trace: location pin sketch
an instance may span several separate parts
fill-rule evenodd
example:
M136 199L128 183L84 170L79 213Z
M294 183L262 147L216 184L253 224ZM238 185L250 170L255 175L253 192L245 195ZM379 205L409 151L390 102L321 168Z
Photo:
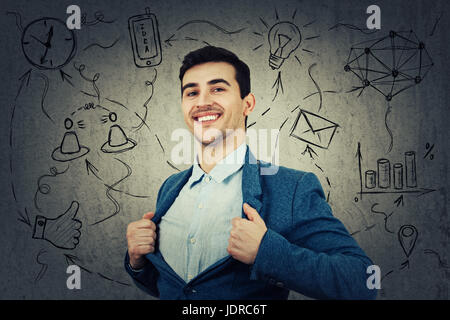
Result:
M408 258L412 252L414 248L416 241L418 237L418 232L415 226L411 225L403 225L399 230L398 235L399 241L406 256Z

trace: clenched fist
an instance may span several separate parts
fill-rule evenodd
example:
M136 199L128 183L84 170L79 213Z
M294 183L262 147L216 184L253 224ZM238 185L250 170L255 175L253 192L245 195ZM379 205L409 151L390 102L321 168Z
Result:
M148 213L144 214L141 220L135 221L129 224L127 228L127 234L128 252L130 259L130 264L133 269L139 269L145 266L147 262L145 256L146 254L154 252L154 249L156 241L156 226L154 222L150 220L154 215L153 211Z
M261 241L267 230L265 223L256 210L246 203L244 203L243 208L244 212L249 219L235 218L232 219L232 227L230 234L229 243L227 249L228 252L233 258L246 264L253 264L255 260Z

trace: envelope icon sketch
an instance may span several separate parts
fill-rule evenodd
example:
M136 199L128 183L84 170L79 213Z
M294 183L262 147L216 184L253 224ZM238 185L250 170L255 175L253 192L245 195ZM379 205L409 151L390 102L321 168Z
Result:
M296 119L292 127L291 131L290 136L294 137L309 144L325 149L328 148L336 131L339 126L335 123L313 113L300 109Z

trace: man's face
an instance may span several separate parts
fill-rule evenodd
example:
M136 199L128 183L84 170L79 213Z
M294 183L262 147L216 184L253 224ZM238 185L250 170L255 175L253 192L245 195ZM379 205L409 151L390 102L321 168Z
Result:
M184 115L184 119L189 129L199 141L206 145L220 138L225 138L228 129L245 129L245 117L249 112L247 106L246 99L241 99L239 85L235 78L235 69L231 64L224 62L209 62L197 65L187 70L182 80L182 110Z

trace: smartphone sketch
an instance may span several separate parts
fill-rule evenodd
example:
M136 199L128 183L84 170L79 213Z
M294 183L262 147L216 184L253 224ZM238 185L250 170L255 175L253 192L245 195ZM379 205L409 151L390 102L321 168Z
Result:
M137 67L149 67L161 64L162 56L160 38L159 34L158 23L155 15L150 13L150 8L145 9L146 13L130 17L128 21L128 25L132 46L134 61Z

